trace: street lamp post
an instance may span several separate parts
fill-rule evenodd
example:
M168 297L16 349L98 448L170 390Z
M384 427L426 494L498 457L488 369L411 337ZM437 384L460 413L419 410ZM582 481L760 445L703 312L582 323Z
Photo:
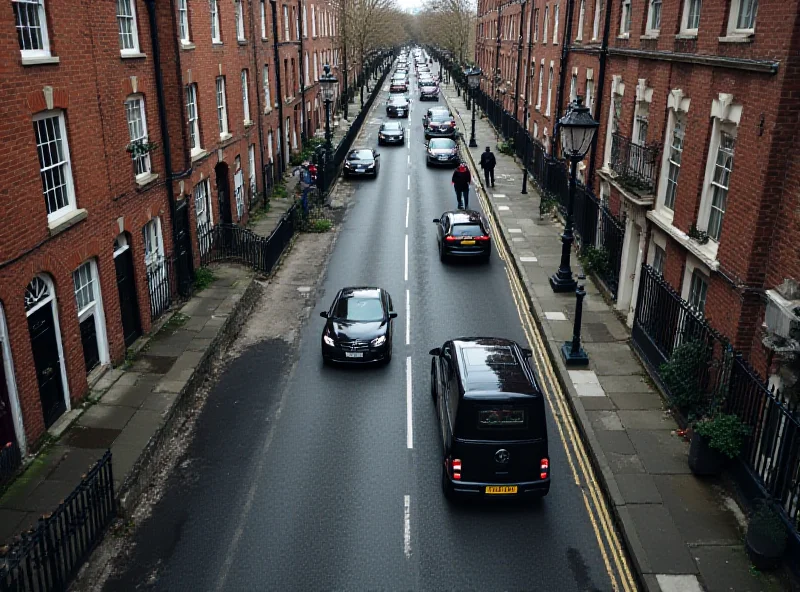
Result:
M582 105L582 97L578 96L573 104L569 106L566 114L558 123L561 135L561 142L564 155L570 162L569 197L565 229L562 235L562 252L559 270L550 279L550 285L554 292L567 292L575 290L577 284L573 276L570 266L571 247L574 241L573 225L574 203L576 184L577 165L584 158L590 147L594 136L599 125L591 116L588 109Z
M329 169L332 156L332 152L330 122L330 106L333 100L338 82L337 78L331 74L331 69L329 64L325 64L323 68L324 71L319 81L322 90L325 107L325 126L326 152L325 165L322 171L322 176L325 180L322 187L323 194L327 189L327 173Z
M473 148L477 147L477 144L475 136L475 127L476 115L475 117L476 108L474 103L475 97L475 90L479 85L482 72L480 68L476 66L474 66L465 72L472 99L471 137L469 143L469 147Z

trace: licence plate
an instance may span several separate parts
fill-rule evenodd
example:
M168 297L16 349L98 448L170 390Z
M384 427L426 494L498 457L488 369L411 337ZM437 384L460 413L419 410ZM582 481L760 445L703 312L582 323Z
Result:
M486 486L485 491L486 494L516 494L519 488L515 485L513 486Z
M475 245L476 243L476 241L472 240L463 240L462 242L461 240L461 245Z
M345 352L345 356L348 358L363 358L363 353L361 352Z

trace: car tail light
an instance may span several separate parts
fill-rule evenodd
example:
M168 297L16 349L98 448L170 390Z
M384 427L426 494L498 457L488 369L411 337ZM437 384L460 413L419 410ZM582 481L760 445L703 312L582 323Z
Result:
M543 458L540 462L540 479L544 480L544 479L548 478L549 474L549 458Z
M445 237L445 239L446 241L451 242L455 241L460 240L460 237L457 237L449 235Z
M454 480L461 480L462 463L460 459L453 459L451 465L452 472L452 476Z
M455 125L455 121L451 121L450 124L451 127L455 127L456 123Z
M475 240L480 241L489 241L490 239L491 238L487 235L485 235L481 236L475 237Z

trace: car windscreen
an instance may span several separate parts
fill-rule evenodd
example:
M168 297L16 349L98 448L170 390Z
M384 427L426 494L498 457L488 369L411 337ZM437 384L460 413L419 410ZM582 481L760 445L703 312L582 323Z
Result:
M341 297L337 303L333 312L333 317L338 320L342 320L360 322L379 322L383 320L384 314L380 299L376 297Z
M353 150L347 155L347 160L372 160L373 158L372 152L369 150Z
M396 122L388 122L383 124L383 126L382 126L384 130L400 130L401 128L401 124Z
M405 97L401 96L397 97L394 97L390 98L390 104L399 104L403 105L407 104L407 101Z
M468 224L454 224L451 231L452 236L459 237L466 237L483 236L483 230L479 224Z
M444 139L432 139L429 144L430 149L452 149L456 146L452 140Z
M438 122L436 123L448 122L452 119L448 114L441 112L434 112L431 117L431 121Z

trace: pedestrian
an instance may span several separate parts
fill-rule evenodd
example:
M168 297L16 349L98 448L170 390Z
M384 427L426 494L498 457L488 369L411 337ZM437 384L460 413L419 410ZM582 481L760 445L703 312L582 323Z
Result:
M480 164L484 171L486 186L495 187L494 176L494 171L496 164L496 159L494 153L492 153L489 146L487 146L484 153L481 155Z
M461 162L457 169L453 172L452 181L458 202L458 209L468 209L469 191L469 186L471 182L471 175L465 163ZM462 202L462 195L463 197L463 205Z

